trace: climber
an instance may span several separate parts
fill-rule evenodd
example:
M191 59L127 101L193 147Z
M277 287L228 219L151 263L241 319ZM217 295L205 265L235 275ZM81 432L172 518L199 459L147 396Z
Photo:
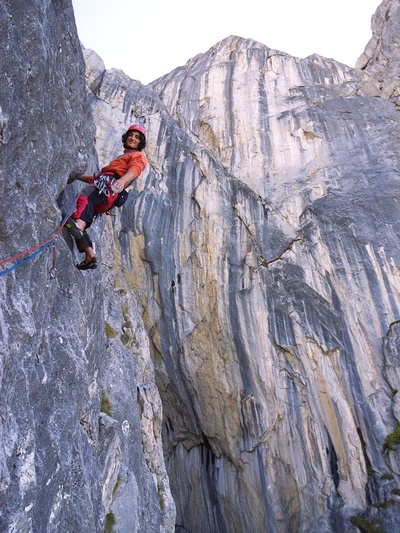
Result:
M147 163L146 156L142 151L146 145L146 131L140 124L132 124L122 136L122 141L125 152L100 170L98 174L90 175L78 175L70 177L67 184L77 180L90 184L82 190L77 198L76 209L65 225L76 242L79 252L85 253L85 259L80 263L76 265L79 270L95 269L98 264L94 253L92 241L86 231L91 225L95 216L107 212L114 206L120 207L126 200L128 193L126 189L134 179L138 178L145 168Z

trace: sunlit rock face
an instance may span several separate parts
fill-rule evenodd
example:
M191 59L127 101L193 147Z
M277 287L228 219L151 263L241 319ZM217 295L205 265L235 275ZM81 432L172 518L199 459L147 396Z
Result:
M123 273L133 271L132 288L138 297L148 331L164 413L164 449L177 512L178 531L227 532L313 532L354 531L350 516L382 519L387 532L399 529L396 496L390 492L400 486L398 456L384 445L385 437L396 428L398 336L395 324L399 319L399 116L393 103L380 97L380 87L372 75L314 55L302 61L250 40L230 36L207 52L151 84L146 90L118 73L107 72L93 99L98 135L104 137L104 150L108 150L107 122L111 112L119 125L141 120L148 131L149 173L137 181L137 190L122 210L120 235ZM103 147L98 142L100 160Z
M383 0L372 18L372 30L373 34L364 51L357 62L356 67L372 74L376 81L378 82L382 97L389 99L398 106L400 106L399 76L400 68L400 0Z

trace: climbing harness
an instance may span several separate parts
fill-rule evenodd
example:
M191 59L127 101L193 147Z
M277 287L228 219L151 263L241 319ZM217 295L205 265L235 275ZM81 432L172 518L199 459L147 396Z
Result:
M124 189L117 183L118 175L113 173L112 174L104 173L99 176L94 178L93 184L98 190L100 194L104 194L107 198L112 194L118 194L118 199L112 204L116 207L121 207L127 200L130 188Z
M123 187L115 181L119 178L117 174L113 173L106 173L101 174L93 179L95 187L99 190L99 194L103 194L107 197L109 197L111 193L115 194L119 194L123 192Z
M18 263L7 269L1 272L0 273L0 277L1 277L15 269L21 266L30 260L40 253L45 249L51 245L53 246L53 256L52 267L49 272L50 278L51 279L55 278L56 264L56 241L73 210L76 204L79 194L79 192L75 198L56 233L50 238L44 242L25 251L15 255L7 259L0 261L0 265L2 265L19 258L27 254L31 254L26 258Z

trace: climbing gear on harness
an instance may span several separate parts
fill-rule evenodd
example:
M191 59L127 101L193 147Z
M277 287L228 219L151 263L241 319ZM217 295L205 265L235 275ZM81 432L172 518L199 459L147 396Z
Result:
M110 196L111 191L110 190L111 185L114 181L114 177L108 174L100 174L100 176L96 177L94 180L94 184L97 189L98 189L99 193L99 194L103 194L107 197Z
M50 279L54 279L55 277L57 268L56 267L56 247L55 240L52 244L52 248L53 256L52 266L49 272Z
M85 260L80 263L75 266L80 270L96 269L97 267L97 260L95 256L88 262Z
M83 237L83 230L80 229L77 225L75 221L71 216L66 223L65 226L68 230L74 239L79 239Z
M123 189L120 185L115 183L119 178L117 174L109 175L111 174L104 173L94 179L94 185L99 190L99 194L103 194L107 197L109 197L111 193L118 194L118 198L113 205L117 207L121 207L126 201L128 197L129 191L125 189Z

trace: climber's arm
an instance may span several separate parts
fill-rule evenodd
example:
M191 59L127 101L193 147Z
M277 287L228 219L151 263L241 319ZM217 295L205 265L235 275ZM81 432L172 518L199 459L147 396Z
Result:
M94 180L94 175L80 175L76 174L78 175L73 175L69 177L67 183L69 184L77 180L87 183L88 183Z

